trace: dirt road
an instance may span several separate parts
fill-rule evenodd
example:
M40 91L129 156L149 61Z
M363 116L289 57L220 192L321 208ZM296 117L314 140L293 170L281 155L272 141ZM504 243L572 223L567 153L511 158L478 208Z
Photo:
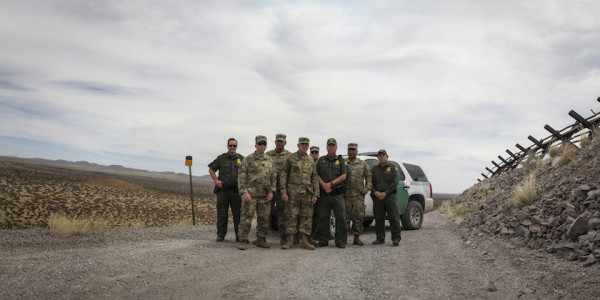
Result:
M87 237L53 238L45 231L0 231L0 299L59 298L149 298L153 299L176 298L352 298L415 298L438 299L491 298L588 298L598 296L599 267L582 268L577 264L563 261L544 253L508 247L505 241L481 239L473 240L464 239L466 232L434 211L425 215L423 229L416 231L403 231L400 247L392 247L387 230L387 245L375 246L370 244L375 238L373 226L367 229L362 239L369 244L362 247L350 245L343 249L336 248L332 240L329 247L309 251L296 247L290 250L280 250L276 233L271 233L267 239L273 248L263 249L250 245L246 251L237 250L231 230L223 243L215 243L215 226L176 227L118 230Z

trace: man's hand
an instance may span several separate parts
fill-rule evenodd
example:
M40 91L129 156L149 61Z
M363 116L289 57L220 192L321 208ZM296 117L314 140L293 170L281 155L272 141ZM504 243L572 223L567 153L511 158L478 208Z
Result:
M362 191L360 192L362 196L365 196L367 193L367 191L363 189L364 190L360 190Z
M244 196L242 197L244 202L250 202L252 199L248 192L246 192L242 195Z
M289 201L288 200L288 196L286 192L285 194L283 194L281 195L281 199L285 202Z
M380 192L379 195L379 199L382 200L388 195L384 192Z
M317 197L315 196L313 196L312 199L312 204L314 205L317 201Z
M272 200L273 196L273 192L271 192L267 195L266 200L268 202L270 202Z
M217 179L215 182L216 186L220 189L222 189L222 181L221 181Z

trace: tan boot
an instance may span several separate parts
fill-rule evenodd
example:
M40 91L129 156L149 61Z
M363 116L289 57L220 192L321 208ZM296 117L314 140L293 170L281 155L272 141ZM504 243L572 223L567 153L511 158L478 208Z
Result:
M316 243L313 239L312 236L308 236L308 242L312 245L314 245L312 246L316 245Z
M270 248L270 247L266 242L266 238L264 237L260 238L258 238L256 242L256 246L258 247L265 248Z
M354 237L354 241L353 244L355 245L364 246L364 243L360 240L359 235L355 235Z
M241 241L238 247L239 250L245 250L246 248L246 246L247 242L245 241Z
M280 245L282 245L286 244L287 239L285 237L281 237L280 240Z
M302 235L301 247L308 250L314 250L315 248L316 247L309 243L308 238L309 236L305 234Z
M282 249L287 250L285 249L289 249L293 247L293 238L289 235L288 234L288 238L285 244L282 245Z

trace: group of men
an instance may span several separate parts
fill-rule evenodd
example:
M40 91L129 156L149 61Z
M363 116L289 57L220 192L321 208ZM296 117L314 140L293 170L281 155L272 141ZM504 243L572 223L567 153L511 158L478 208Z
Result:
M215 183L215 192L217 196L217 242L223 242L227 232L228 210L232 211L238 249L246 250L253 217L257 213L256 238L252 243L258 247L271 248L266 239L269 229L271 210L276 209L281 248L288 249L299 243L303 249L313 250L317 247L325 247L329 245L330 233L329 223L332 210L335 217L335 246L344 249L348 239L348 232L354 235L353 244L363 246L360 236L363 232L364 204L365 195L370 191L373 201L377 239L372 243L376 245L385 243L385 218L387 213L392 233L392 245L398 246L401 238L398 208L396 204L395 193L398 182L398 168L387 163L388 155L384 149L378 151L379 164L370 169L366 162L358 158L358 144L349 142L347 160L337 154L337 141L333 138L327 139L327 154L319 157L319 147L311 146L309 155L309 137L298 138L298 151L293 153L284 149L287 143L285 134L276 134L275 149L267 152L267 136L260 135L255 137L255 151L245 158L237 152L237 140L231 137L227 143L227 152L220 155L209 165L209 173Z

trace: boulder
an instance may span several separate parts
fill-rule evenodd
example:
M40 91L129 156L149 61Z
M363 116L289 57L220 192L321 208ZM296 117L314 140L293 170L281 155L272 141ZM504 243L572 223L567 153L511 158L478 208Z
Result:
M590 219L588 223L588 229L595 230L596 230L600 229L600 218L598 217L594 217Z
M579 216L573 223L567 232L567 236L573 241L576 241L579 236L588 232L588 223L586 219L582 216Z

